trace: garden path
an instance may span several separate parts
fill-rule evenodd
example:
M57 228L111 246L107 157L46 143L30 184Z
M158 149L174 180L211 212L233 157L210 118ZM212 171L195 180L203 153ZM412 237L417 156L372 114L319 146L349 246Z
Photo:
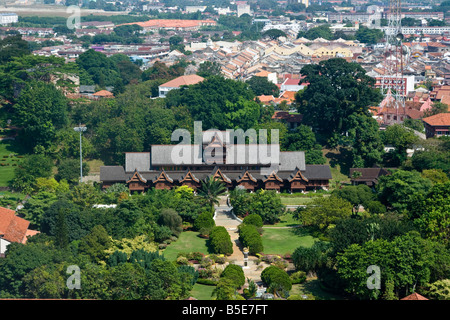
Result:
M226 197L221 197L220 199L219 206L216 206L216 215L215 220L216 226L221 226L225 227L230 235L231 240L233 244L233 253L228 258L229 261L233 261L233 263L237 265L244 266L244 258L243 247L239 240L238 226L241 222L231 213L231 208L227 204ZM258 258L250 255L248 258L248 266L243 268L246 279L248 278L253 280L257 283L261 283L260 274L262 269L254 262Z

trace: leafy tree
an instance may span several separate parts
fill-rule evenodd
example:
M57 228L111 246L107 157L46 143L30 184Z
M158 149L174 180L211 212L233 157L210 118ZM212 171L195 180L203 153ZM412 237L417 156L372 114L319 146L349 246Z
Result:
M285 213L285 206L282 205L280 198L276 193L272 191L258 190L257 192L249 194L235 189L230 192L230 202L234 212L238 216L243 217L250 213L260 215L264 223L272 224L278 221L280 216Z
M2 275L0 279L0 286L2 289L0 295L19 298L24 296L25 285L23 278L31 271L41 266L51 264L64 259L68 259L68 256L64 257L63 253L55 249L54 245L43 235L37 235L28 239L27 245L12 242L8 247L5 258L0 261L0 271ZM40 241L37 239L43 239L44 241Z
M82 238L81 238L78 249L80 253L85 254L90 257L94 261L100 261L105 260L106 257L105 250L108 249L111 244L111 240L104 227L100 225L96 225L91 231L91 232Z
M361 185L354 186L346 186L340 189L333 191L333 193L337 196L350 202L353 206L353 214L357 213L360 205L365 207L370 201L375 200L375 196L370 188L366 185Z
M333 35L329 25L324 24L310 29L305 32L304 31L300 31L297 36L297 38L299 38L303 37L310 40L314 40L318 38L322 38L327 40L331 40L333 37Z
M308 164L324 164L326 161L322 153L322 146L317 142L316 137L314 133L311 128L305 125L300 125L294 130L287 133L283 142L282 148L287 151L305 151L305 162Z
M216 128L219 130L224 130L232 128L241 128L245 130L254 126L259 117L259 105L253 101L254 95L246 83L224 78L220 76L212 76L197 84L175 90L171 90L165 98L167 107L171 107L186 106L191 114L194 121L202 121L205 128Z
M80 164L79 160L67 158L61 161L57 167L58 171L57 175L55 176L58 181L65 180L71 183L75 183L79 181L80 177ZM89 172L89 165L83 161L82 167L83 165L83 175L87 175Z
M450 300L450 279L445 279L443 280L439 280L430 284L426 291L427 296L431 299L440 300Z
M426 169L422 171L422 177L430 180L434 184L443 183L447 183L445 182L449 181L449 178L445 172L441 169Z
M205 78L213 76L219 76L223 73L221 73L221 66L218 62L212 61L214 62L206 61L205 61L200 64L196 74L200 76Z
M76 63L89 74L94 83L102 87L109 86L113 86L120 77L118 70L113 61L109 59L106 55L93 49L89 49L83 53L77 58Z
M299 106L299 111L303 116L303 124L311 126L313 130L324 134L328 138L341 135L352 129L352 122L350 117L355 114L368 114L368 110L369 106L381 100L381 95L379 91L374 88L374 79L368 76L362 67L355 63L349 63L341 58L334 58L321 62L316 65L308 65L302 68L301 74L305 76L304 80L310 83L307 88L296 95L296 101Z
M286 33L284 31L277 29L270 29L266 31L262 34L262 37L267 37L273 40L277 39L280 37L287 37Z
M446 182L445 184L435 184L429 191L423 192L419 192L413 195L412 200L407 204L408 208L408 213L415 223L423 233L427 237L434 240L438 240L448 244L450 237L450 203L449 198L450 182Z
M381 162L384 151L384 147L379 132L379 126L375 119L367 115L358 115L354 114L350 116L350 121L355 121L350 125L352 129L349 130L349 140L351 140L353 161L353 167L372 167L376 164Z
M52 160L48 157L44 155L40 154L32 154L24 157L18 167L14 169L15 176L11 183L11 187L16 190L28 193L32 191L37 178L50 178L53 166Z
M368 241L361 246L357 244L350 245L342 254L338 254L337 261L337 271L339 276L344 282L345 291L360 299L375 298L380 298L386 294L388 283L393 286L392 293L397 297L402 297L408 295L417 286L424 286L431 281L439 280L435 277L437 270L442 270L443 265L449 260L450 256L448 252L444 253L442 244L423 239L416 233L413 232L402 236L397 237L392 241L380 240ZM369 290L366 285L367 275L366 271L369 265L377 265L383 273L381 286L381 290ZM440 275L441 277L448 273L448 267L446 273ZM440 258L438 252L443 255Z
M373 29L362 26L361 26L355 34L356 39L361 42L367 44L375 44L379 42L384 36L383 32L379 29L373 28Z
M299 207L294 213L294 217L300 220L303 225L310 226L315 226L322 230L326 230L329 226L334 224L341 219L347 218L352 215L352 204L346 200L333 195L329 197L319 197L315 199L304 208Z
M208 235L211 230L215 227L215 221L212 216L212 213L208 212L204 212L199 215L198 216L195 220L194 226L200 233L204 235Z
M63 94L52 84L48 84L44 82L33 81L28 84L26 88L22 90L17 102L14 106L15 118L15 123L19 126L24 128L20 132L20 136L23 140L23 145L27 147L30 152L34 148L39 145L45 148L49 148L56 136L56 130L62 128L67 122L67 101Z
M410 198L414 193L421 192L426 192L431 186L431 181L422 177L417 171L412 171L396 170L390 175L380 177L379 182L376 187L380 201L396 210L401 211L406 209Z
M29 47L28 42L22 39L22 35L15 35L6 37L0 41L0 64L2 64L13 59L13 57L21 57L27 55L31 53Z
M296 270L300 270L309 273L314 273L320 268L324 266L326 261L327 256L326 255L327 245L321 242L315 242L312 247L309 248L301 246L296 249L293 253L292 258Z
M384 144L392 145L395 149L394 154L398 159L396 163L394 161L394 166L398 166L406 159L407 155L407 148L411 147L415 143L419 141L419 139L414 133L411 129L403 127L403 126L398 124L394 124L387 127L384 132L382 136Z
M245 82L249 85L249 86L256 96L265 95L272 95L276 97L278 97L279 93L279 89L277 85L271 82L265 77L254 76Z
M178 237L179 235L182 231L182 219L175 210L168 208L162 210L159 217L158 222L160 225L169 227L172 232L172 234Z

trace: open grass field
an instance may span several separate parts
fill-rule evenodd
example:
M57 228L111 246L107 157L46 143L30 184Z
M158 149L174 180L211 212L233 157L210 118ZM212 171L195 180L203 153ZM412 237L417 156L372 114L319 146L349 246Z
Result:
M212 286L200 284L196 283L191 291L191 296L199 300L212 300L211 293L212 295L212 292L215 288L215 286Z
M314 199L310 197L286 197L280 196L281 201L283 205L305 205L309 203Z
M290 227L299 225L299 221L295 220L293 217L292 213L288 212L287 213L280 217L280 221L274 224L270 225L264 225L267 227Z
M177 258L177 254L181 252L187 253L190 252L200 252L204 254L209 254L207 244L207 239L202 238L198 237L199 232L189 231L185 231L180 234L180 236L177 241L173 242L167 246L167 248L163 250L164 257L169 260L174 260Z
M281 255L288 254L292 254L295 250L297 248L301 246L307 247L311 247L317 239L310 235L307 229L302 227L296 228L269 228L265 227L267 228L263 228L263 233L262 238L264 249L263 253L268 254L277 254Z
M66 12L67 7L63 6L48 5L36 4L25 6L27 5L17 5L11 4L6 7L0 7L0 12L14 12L21 16L29 16L52 17L67 17L71 16L74 12ZM81 9L80 14L82 16L91 15L102 15L106 16L119 15L127 15L127 12L112 11L108 11L88 9Z
M319 281L315 278L307 280L305 283L299 284L293 284L291 292L290 290L290 295L313 295L315 298L315 300L345 300L345 298L336 294L326 291L320 286Z
M0 187L8 186L10 180L14 179L14 169L17 167L21 160L22 155L22 151L17 145L14 140L2 140L0 143Z

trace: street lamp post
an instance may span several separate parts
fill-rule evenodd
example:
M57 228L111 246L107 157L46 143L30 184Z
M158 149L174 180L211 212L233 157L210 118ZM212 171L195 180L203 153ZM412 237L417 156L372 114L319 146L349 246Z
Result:
M79 126L74 128L74 130L80 133L80 184L82 181L83 174L82 169L82 132L86 131L87 129L87 127L83 126L82 127L81 124Z

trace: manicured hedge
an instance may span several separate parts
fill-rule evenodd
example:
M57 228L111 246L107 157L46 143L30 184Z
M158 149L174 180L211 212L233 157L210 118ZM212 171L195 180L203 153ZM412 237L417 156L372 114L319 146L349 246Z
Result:
M231 255L233 252L233 245L229 234L225 227L221 226L215 226L211 231L209 236L211 249L212 249L214 253L219 254Z
M264 248L263 245L261 235L260 235L256 226L243 223L239 227L239 239L241 243L242 243L244 247L248 247L249 251L250 254L254 254L262 252Z
M263 227L263 221L260 215L256 214L250 214L243 219L243 223L247 224L248 225L253 225L259 228Z
M242 287L245 283L245 276L242 267L237 265L231 264L229 264L224 270L221 274L220 278L227 278L232 280L237 288L238 288Z
M271 286L280 287L288 291L292 289L292 283L290 278L286 271L282 270L275 266L269 266L262 271L261 276L261 280L269 287Z

